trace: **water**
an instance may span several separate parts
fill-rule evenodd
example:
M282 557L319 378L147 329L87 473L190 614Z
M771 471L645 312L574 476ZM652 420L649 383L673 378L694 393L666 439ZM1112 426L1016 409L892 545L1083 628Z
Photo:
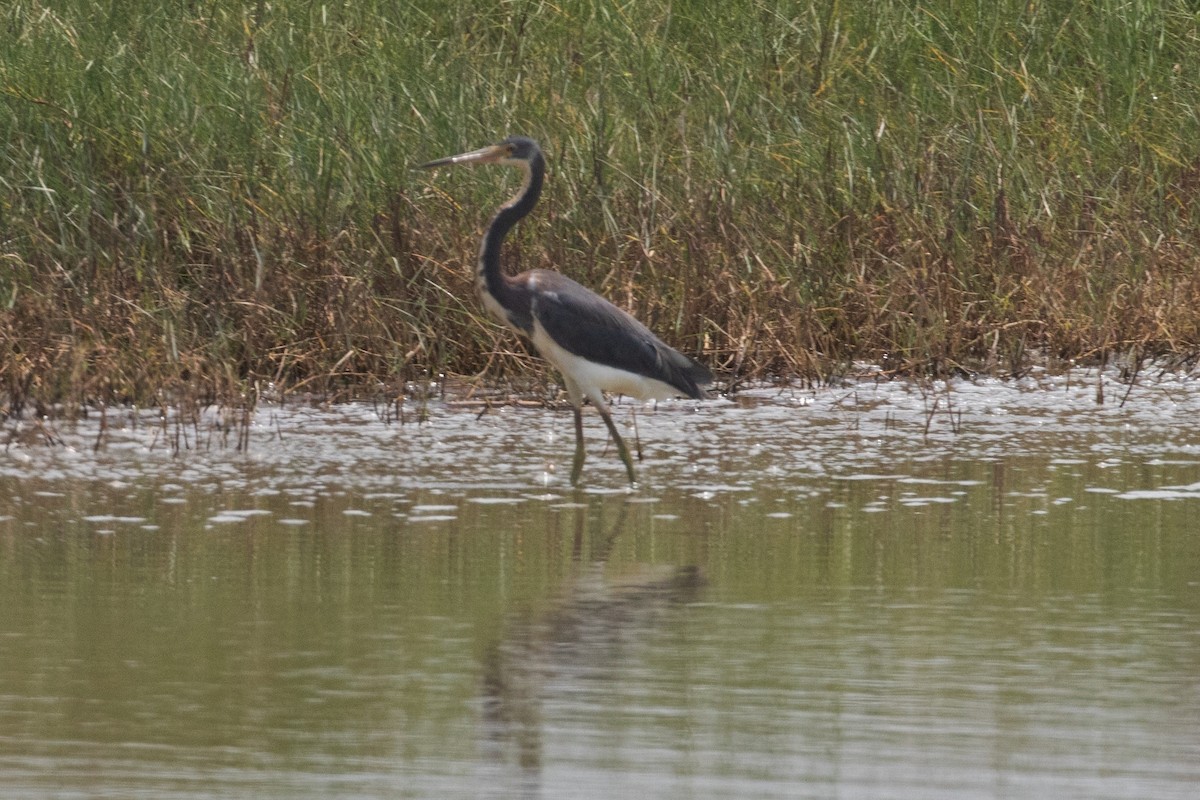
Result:
M255 416L244 453L213 411L198 427L126 413L38 430L23 422L0 457L0 784L4 798L658 797L671 798L1193 798L1200 773L1200 382L1167 374L1096 403L1096 373L1015 383L884 384L815 391L760 389L738 398L637 410L636 423L646 454L638 492L625 491L622 467L594 416L583 490L563 485L573 446L569 411L432 402L396 423L372 406L262 408Z

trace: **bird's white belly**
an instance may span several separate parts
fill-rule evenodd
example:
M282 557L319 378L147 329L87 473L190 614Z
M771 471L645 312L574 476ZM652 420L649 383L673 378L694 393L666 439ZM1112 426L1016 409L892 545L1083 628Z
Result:
M592 400L593 404L599 405L603 403L603 392L627 395L643 400L662 400L680 396L681 392L667 383L632 372L593 362L569 352L555 342L535 319L532 340L539 353L562 373L570 391L572 382L583 395ZM573 401L578 402L579 397L572 397Z

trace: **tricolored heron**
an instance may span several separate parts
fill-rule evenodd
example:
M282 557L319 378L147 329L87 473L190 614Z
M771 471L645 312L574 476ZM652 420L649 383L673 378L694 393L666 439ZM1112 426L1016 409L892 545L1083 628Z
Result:
M684 396L697 399L705 398L704 387L712 383L712 374L705 366L671 348L631 315L571 279L554 271L537 269L510 276L502 272L500 255L503 238L535 205L543 187L545 161L539 145L528 137L514 136L484 148L424 163L423 169L455 164L496 164L520 166L524 173L524 183L516 195L497 210L484 235L478 258L475 287L484 305L495 318L532 343L535 349L561 373L574 413L576 447L570 482L578 484L585 458L581 407L585 398L592 402L608 427L632 484L636 481L633 461L607 407L603 392L623 394L646 400Z

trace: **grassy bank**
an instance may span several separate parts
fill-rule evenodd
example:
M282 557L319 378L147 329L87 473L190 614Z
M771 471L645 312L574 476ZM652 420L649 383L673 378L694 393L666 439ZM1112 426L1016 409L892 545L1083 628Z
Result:
M902 371L1021 371L1033 360L1099 359L1110 353L1194 355L1200 345L1200 119L1200 18L1183 2L849 4L837 2L613 3L344 3L17 2L0 13L0 395L7 410L34 402L149 401L166 393L224 397L265 388L343 394L444 372L504 378L537 369L510 336L484 320L469 287L478 230L514 182L500 170L413 173L414 164L521 132L541 139L553 170L540 211L513 238L509 268L556 267L629 308L674 344L731 376L827 376L862 358Z

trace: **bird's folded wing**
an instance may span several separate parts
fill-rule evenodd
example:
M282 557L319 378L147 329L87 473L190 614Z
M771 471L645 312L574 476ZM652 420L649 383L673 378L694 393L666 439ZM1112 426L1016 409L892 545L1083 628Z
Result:
M545 331L557 344L573 354L592 362L657 379L678 389L681 395L697 398L705 397L703 386L712 382L712 375L705 367L668 346L631 315L571 280L556 273L546 273L538 278L538 292L533 307L533 315Z

